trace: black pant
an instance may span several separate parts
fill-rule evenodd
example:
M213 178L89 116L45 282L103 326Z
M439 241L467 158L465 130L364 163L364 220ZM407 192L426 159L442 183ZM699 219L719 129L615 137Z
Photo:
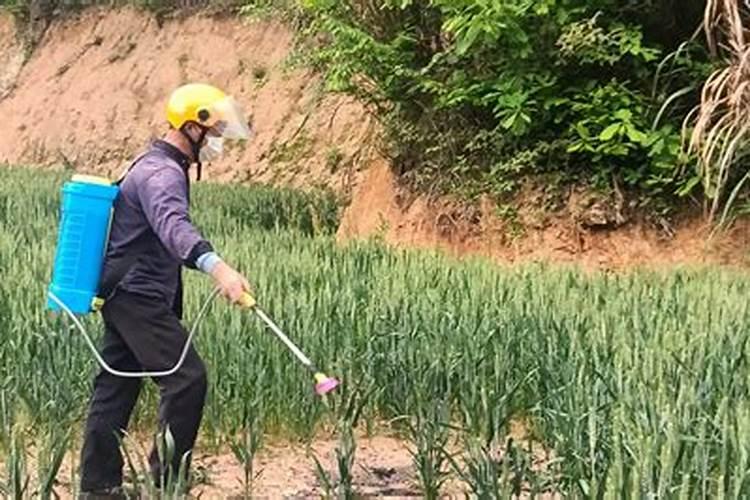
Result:
M102 357L111 367L124 371L162 371L171 368L179 358L188 335L172 309L162 302L143 296L119 291L103 306L102 313L106 328L101 351ZM118 440L126 429L141 388L141 379L118 377L102 370L96 377L86 425L81 460L82 472L81 491L92 491L121 485L123 462ZM201 359L191 345L181 369L169 376L155 379L160 388L159 424L162 431L167 425L175 441L175 453L171 471L177 473L183 455L192 450L202 416L207 386L206 369ZM161 470L155 446L149 458L151 472L156 480L169 471Z

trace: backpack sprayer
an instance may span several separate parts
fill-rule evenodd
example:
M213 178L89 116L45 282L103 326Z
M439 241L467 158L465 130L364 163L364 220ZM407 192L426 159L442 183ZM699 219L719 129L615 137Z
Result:
M100 310L105 300L98 296L102 267L107 246L114 203L119 193L119 186L105 178L83 175L76 175L62 187L61 219L51 282L47 294L47 308L55 312L63 311L69 316L84 337L95 358L102 368L115 376L139 378L144 377L161 377L173 374L181 367L198 326L219 289L214 289L202 306L194 322L179 358L173 367L165 371L136 372L116 370L107 364L100 354L77 315L84 315ZM339 385L338 381L319 371L305 355L258 306L254 298L246 292L240 303L254 312L291 351L298 360L313 373L316 393L323 396Z

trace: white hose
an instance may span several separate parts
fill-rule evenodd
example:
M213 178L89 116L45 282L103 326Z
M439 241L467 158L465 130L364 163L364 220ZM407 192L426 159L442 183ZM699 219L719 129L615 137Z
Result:
M104 370L113 375L121 377L135 378L156 377L163 377L171 375L180 369L184 361L190 346L193 337L208 307L219 291L219 288L215 288L206 300L200 310L193 324L180 356L176 364L168 370L160 371L147 371L139 372L123 371L117 370L109 366L101 356L96 347L78 318L52 291L48 292L48 296L67 313L84 337L87 344L98 362Z

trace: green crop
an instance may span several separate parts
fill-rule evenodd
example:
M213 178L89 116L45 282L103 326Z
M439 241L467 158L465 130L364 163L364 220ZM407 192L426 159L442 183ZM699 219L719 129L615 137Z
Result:
M748 375L748 276L732 270L709 269L586 275L572 268L531 265L500 269L480 260L454 261L433 253L389 250L372 241L339 246L332 235L337 215L335 204L328 197L250 187L226 187L197 184L193 204L195 222L226 259L241 269L252 281L260 304L324 370L344 381L327 405L313 394L310 377L253 315L217 299L200 328L197 345L209 368L210 388L202 431L203 446L239 443L237 436L249 429L308 438L345 420L346 403L356 394L368 394L361 404L360 420L369 425L391 419L414 443L411 448L428 486L440 489L440 466L457 463L477 491L498 488L491 475L513 478L513 485L500 484L501 491L521 491L530 486L578 498L631 497L737 498L750 496L750 379ZM18 425L24 422L29 440L42 439L53 426L81 427L97 367L80 336L65 318L51 316L43 307L54 254L61 174L4 168L0 174L0 447L17 464ZM496 465L491 452L508 441L511 422L523 421L530 437L545 453L544 464L531 465L525 444L514 443ZM187 271L186 319L188 324L212 289L208 277ZM154 424L157 393L152 386L142 397L133 422L136 429ZM450 446L445 429L466 445L468 462L440 456ZM85 323L96 336L101 334L101 319L92 314ZM0 476L0 486L7 492L23 483L14 478Z

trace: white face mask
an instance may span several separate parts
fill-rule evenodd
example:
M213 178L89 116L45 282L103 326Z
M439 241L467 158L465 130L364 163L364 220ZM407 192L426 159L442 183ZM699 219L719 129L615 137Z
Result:
M200 148L199 158L201 162L209 162L218 158L223 154L223 146L224 138L220 136L207 136L205 144Z

